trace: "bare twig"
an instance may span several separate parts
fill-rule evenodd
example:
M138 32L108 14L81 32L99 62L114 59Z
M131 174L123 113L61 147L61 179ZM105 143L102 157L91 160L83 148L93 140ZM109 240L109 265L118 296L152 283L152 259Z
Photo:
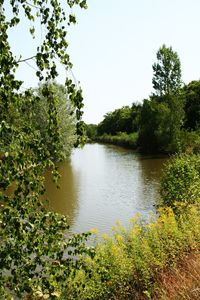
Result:
M40 9L40 7L30 3L28 1L24 2L34 8L39 9Z
M34 59L36 56L33 56L25 59L19 60L18 59L17 63L25 62L26 61Z

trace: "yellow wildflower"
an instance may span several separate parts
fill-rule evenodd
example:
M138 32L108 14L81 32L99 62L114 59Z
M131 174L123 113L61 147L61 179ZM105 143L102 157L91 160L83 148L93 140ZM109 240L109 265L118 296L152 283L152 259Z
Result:
M115 238L118 242L122 242L123 240L122 236L120 234L116 234Z
M103 235L102 233L102 238L105 240L109 240L109 235L105 233Z
M98 229L97 228L93 228L89 231L93 234L97 234L98 233Z
M134 224L138 221L139 218L140 220L141 214L140 213L136 213L135 216L130 219L130 222Z

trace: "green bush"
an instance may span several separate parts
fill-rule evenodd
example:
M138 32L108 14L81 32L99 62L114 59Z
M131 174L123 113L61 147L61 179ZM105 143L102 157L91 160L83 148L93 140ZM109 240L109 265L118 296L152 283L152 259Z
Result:
M176 202L182 202L192 204L200 201L200 156L196 155L189 155L184 154L172 157L168 162L165 168L162 180L161 181L161 204L167 206L173 207Z
M181 151L184 153L193 153L195 154L200 153L200 137L199 132L195 131L181 131L180 139L180 143Z

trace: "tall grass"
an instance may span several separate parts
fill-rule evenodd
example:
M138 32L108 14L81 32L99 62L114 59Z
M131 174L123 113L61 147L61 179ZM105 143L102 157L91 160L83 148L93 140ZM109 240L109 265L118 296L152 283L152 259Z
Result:
M198 206L194 206L180 207L176 208L180 210L179 217L176 216L171 208L165 208L159 209L159 216L149 224L143 224L140 218L136 216L131 221L130 227L127 231L119 222L113 229L113 236L104 235L102 240L96 242L95 250L96 254L94 258L82 257L85 267L78 271L75 276L68 281L67 286L68 299L96 300L99 299L142 299L140 298L150 299L157 290L157 280L159 273L168 268L174 268L178 260L191 252L199 251L200 245L200 216Z
M116 145L123 146L135 149L136 148L137 148L138 133L135 132L135 133L128 134L124 132L120 132L116 135L105 134L103 135L98 137L97 136L95 140L98 142L107 143Z

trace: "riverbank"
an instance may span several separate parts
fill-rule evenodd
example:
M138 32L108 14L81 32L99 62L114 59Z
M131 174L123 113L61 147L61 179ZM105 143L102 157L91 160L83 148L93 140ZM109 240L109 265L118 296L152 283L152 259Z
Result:
M85 267L77 271L76 276L69 280L68 287L68 293L71 295L69 299L96 300L102 299L106 300L110 299L123 300L133 299L137 300L156 299L188 299L197 300L200 295L200 282L196 279L200 276L199 269L200 231L200 220L199 207L194 205L181 210L178 218L171 208L159 209L159 217L146 225L141 220L139 215L132 219L128 231L119 222L113 229L113 235L103 235L103 240L96 242L94 258L86 257L81 258ZM191 274L189 272L191 269L190 262L193 266ZM188 298L176 298L181 295ZM170 297L170 290L174 293ZM188 297L193 294L193 298ZM192 278L196 274L197 277Z
M121 132L116 135L104 134L105 135L95 137L94 141L96 142L103 143L111 144L120 146L133 149L133 150L137 150L138 146L137 147L138 133L136 133L128 134L124 132Z
M106 134L101 135L103 136L95 136L93 139L89 139L88 137L87 143L92 143L109 144L114 145L134 150L141 154L148 155L148 154L157 155L162 155L169 156L173 154L173 153L165 151L152 150L146 149L142 149L138 144L138 132L128 134L124 132L121 132L116 135Z

